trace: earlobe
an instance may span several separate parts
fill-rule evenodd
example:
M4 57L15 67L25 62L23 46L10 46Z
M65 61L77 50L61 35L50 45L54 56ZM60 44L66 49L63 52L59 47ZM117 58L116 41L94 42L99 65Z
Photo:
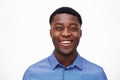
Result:
M52 32L50 28L49 32L50 30L50 35L52 38Z
M82 29L80 29L80 37L82 37Z

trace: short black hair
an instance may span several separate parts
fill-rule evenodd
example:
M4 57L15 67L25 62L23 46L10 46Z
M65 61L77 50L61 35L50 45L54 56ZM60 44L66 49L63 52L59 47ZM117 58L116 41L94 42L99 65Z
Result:
M82 24L82 20L81 16L77 11L70 7L61 7L57 9L51 14L51 15L49 19L49 23L51 24L51 22L52 22L55 15L65 13L73 15L77 17L80 24L81 25Z

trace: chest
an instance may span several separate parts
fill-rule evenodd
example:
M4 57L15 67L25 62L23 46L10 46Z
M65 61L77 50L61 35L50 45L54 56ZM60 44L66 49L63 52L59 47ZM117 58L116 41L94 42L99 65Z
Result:
M34 79L32 80L99 80L101 79L97 77L96 74L97 73L83 72L84 71L70 70L60 69L58 70L50 71L46 71L38 72L33 74L34 76L33 75Z

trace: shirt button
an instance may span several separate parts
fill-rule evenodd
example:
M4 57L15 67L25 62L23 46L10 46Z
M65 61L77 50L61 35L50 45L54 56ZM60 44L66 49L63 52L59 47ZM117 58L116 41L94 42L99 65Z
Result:
M65 70L68 70L68 68L65 68Z

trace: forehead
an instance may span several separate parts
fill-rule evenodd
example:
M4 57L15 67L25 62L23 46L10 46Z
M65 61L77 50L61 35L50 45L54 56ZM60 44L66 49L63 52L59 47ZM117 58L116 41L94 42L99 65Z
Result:
M70 14L64 13L60 14L58 14L54 16L53 20L53 24L55 22L65 23L66 22L78 23L78 18L75 16Z

